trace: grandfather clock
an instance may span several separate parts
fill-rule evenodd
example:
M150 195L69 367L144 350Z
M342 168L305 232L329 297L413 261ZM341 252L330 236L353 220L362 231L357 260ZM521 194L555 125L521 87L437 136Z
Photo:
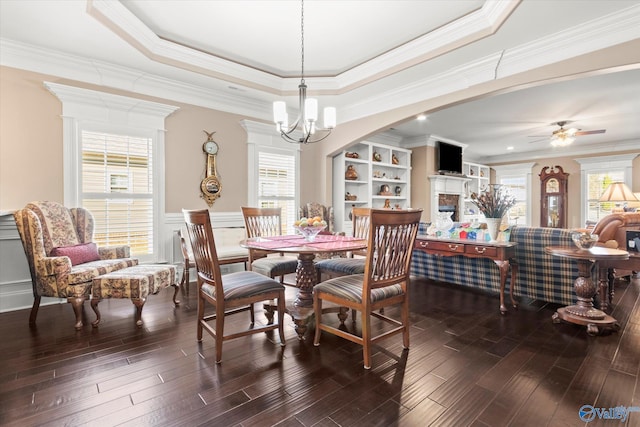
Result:
M539 175L541 182L541 210L540 223L541 227L562 228L567 228L567 183L569 174L564 172L561 166L555 166L551 167L545 166Z

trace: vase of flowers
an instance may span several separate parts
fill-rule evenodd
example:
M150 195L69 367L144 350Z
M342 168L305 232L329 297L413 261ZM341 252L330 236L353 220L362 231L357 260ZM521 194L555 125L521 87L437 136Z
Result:
M507 212L516 204L516 200L514 196L510 194L508 187L498 184L492 184L484 191L479 194L473 193L471 195L472 202L478 207L479 211L483 213L485 217L488 231L491 237L491 241L496 241L502 219Z

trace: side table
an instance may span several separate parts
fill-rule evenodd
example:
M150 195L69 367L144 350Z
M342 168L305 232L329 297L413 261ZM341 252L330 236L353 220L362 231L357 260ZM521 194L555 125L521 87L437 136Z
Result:
M588 335L596 335L607 329L618 330L619 326L615 318L594 307L593 298L598 289L591 278L591 271L593 264L600 261L609 262L629 259L629 252L601 247L595 247L588 250L581 250L576 247L562 246L553 246L544 248L547 254L576 260L578 264L579 274L574 283L574 287L578 300L577 304L557 309L552 318L553 323L565 322L586 326ZM607 268L599 268L599 281L607 280Z

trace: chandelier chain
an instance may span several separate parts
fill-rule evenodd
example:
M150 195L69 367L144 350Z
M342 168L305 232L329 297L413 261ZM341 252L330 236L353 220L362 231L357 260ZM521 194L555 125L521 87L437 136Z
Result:
M305 83L304 74L304 0L302 0L301 3L301 83Z

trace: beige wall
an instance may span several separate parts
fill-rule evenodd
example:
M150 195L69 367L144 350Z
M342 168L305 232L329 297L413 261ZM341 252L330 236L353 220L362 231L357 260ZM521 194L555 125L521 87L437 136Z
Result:
M223 212L239 211L241 206L246 205L248 190L247 165L247 135L239 123L244 117L195 106L172 103L181 107L166 119L166 135L165 139L166 149L166 213L179 213L183 209L202 209L208 206L200 196L199 184L205 176L206 157L202 150L202 144L206 141L207 137L203 130L209 132L216 131L212 138L219 144L216 166L222 188L221 197L214 202L212 210Z
M4 67L0 67L0 211L12 210L23 207L27 203L33 200L44 200L63 201L62 133L61 106L60 101L43 86L45 76Z

